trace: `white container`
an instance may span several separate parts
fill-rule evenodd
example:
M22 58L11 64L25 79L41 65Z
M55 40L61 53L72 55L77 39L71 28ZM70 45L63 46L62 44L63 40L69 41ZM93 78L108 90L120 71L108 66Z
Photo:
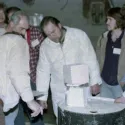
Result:
M75 86L71 86L67 89L66 96L65 94L66 100L65 98L66 102L66 105L70 107L83 107L87 106L88 102L87 104L88 101L88 98L90 98L90 88L87 86L83 86L79 87L81 86L73 87Z
M83 64L74 64L72 65L64 65L63 67L63 71L64 81L66 84L79 85L77 86L84 84L89 83L89 73L88 66Z

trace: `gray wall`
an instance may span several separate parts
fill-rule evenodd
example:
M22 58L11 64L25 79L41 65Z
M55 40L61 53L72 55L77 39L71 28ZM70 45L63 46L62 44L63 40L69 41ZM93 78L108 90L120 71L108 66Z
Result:
M44 16L49 15L57 17L61 22L62 24L73 27L79 28L83 30L87 33L91 40L94 46L95 45L98 37L101 33L105 31L105 26L103 25L92 25L89 19L86 19L83 17L82 0L68 0L68 4L66 6L63 10L61 9L64 5L66 1L67 0L35 0L35 4L32 6L28 6L23 3L22 0L0 0L0 1L4 1L8 6L17 6L23 9L29 13L40 13L44 15Z
M123 6L121 5L125 4L125 0L112 0L112 1L115 7L116 6Z

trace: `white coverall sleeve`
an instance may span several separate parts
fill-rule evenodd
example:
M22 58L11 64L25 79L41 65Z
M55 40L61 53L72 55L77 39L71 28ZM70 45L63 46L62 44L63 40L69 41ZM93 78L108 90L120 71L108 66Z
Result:
M87 66L88 64L90 76L90 86L93 86L95 84L101 84L102 82L100 75L99 65L97 60L96 55L90 40L86 34L87 33L83 32L81 40L81 44L84 44L82 45L81 46L83 51L84 61L86 64ZM82 43L83 42L85 43Z
M101 49L101 42L102 36L100 36L97 42L96 49L96 53L97 59L100 65L100 61L101 53L100 55Z
M125 97L125 93L124 91L122 95Z
M27 43L23 38L18 37L14 40L16 40L16 43L11 49L8 56L8 69L7 67L8 71L7 72L10 78L11 82L20 96L21 96L22 100L26 102L30 101L34 99L30 84L29 69L29 49Z
M44 49L41 44L39 59L37 67L37 74L36 81L37 91L41 92L45 95L43 96L38 98L38 100L48 101L47 100L48 96L48 92L50 80L50 65L46 57Z

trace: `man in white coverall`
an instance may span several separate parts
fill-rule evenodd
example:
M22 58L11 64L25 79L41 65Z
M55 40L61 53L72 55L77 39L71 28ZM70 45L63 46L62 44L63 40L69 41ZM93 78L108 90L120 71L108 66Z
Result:
M28 46L25 39L23 39L21 35L11 34L13 33L9 34L6 34L0 37L0 99L2 99L3 103L3 110L5 113L5 125L14 125L14 121L17 115L18 111L18 105L20 96L27 104L28 106L33 112L31 115L33 117L37 116L40 113L42 113L42 108L34 99L32 91L30 86L29 67L29 51Z
M44 93L46 95L40 98L39 98L41 105L45 108L47 108L47 105L46 100L47 102L49 84L50 82L50 86L52 94L52 99L54 112L57 118L57 111L58 103L65 100L65 94L66 88L64 83L63 74L63 67L64 65L73 64L85 64L89 66L90 79L91 93L94 94L100 93L99 92L100 85L102 81L101 80L98 63L96 57L94 50L88 37L85 32L79 29L71 28L67 27L63 27L58 19L55 18L50 16L46 16L48 17L44 17L42 21L40 26L47 37L43 42L41 46L39 60L37 68L37 90ZM51 82L50 80L51 77Z

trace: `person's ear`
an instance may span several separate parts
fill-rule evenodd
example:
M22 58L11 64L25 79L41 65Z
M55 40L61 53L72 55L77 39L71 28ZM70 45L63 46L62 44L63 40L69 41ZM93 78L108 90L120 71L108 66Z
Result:
M59 22L58 26L61 30L62 26Z
M12 29L15 25L12 21L9 23L9 24Z

